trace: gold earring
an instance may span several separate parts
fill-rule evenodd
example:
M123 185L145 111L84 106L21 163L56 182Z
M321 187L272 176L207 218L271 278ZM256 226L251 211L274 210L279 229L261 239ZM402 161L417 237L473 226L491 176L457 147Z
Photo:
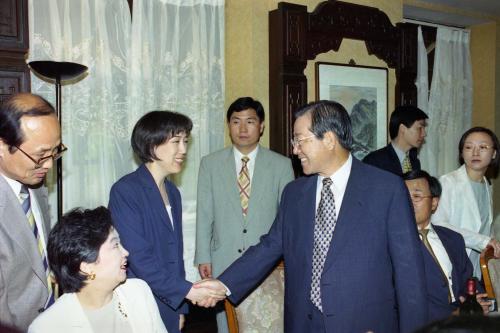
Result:
M96 276L96 274L92 272L93 273L88 274L87 276L87 280L95 280Z

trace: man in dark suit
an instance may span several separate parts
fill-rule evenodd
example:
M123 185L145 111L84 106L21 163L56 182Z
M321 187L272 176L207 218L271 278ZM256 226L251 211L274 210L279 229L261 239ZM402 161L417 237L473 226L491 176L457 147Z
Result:
M283 192L277 217L269 233L261 238L260 243L251 248L219 277L220 281L206 281L200 285L222 288L225 284L231 301L237 304L266 275L280 257L285 257L285 332L297 333L301 332L411 332L427 322L427 313L425 275L421 250L407 189L400 178L359 162L350 153L352 138L350 118L342 105L332 101L319 101L300 108L295 114L293 150L300 160L305 174L312 176L299 178L286 186Z
M363 162L393 173L402 176L403 173L413 170L420 170L420 162L417 156L418 150L424 142L426 134L426 120L428 117L423 111L416 107L410 106L398 106L390 116L389 131L391 142L385 147L370 153L363 159Z
M59 123L53 107L44 99L35 95L25 93L15 95L4 101L0 107L0 323L18 328L24 332L35 317L53 302L53 295L46 253L46 242L50 227L47 189L42 185L48 171L53 165L53 161L60 157L65 148L61 143Z
M415 170L402 175L410 193L415 213L416 222L422 242L421 244L424 261L428 293L427 298L429 310L429 321L439 320L448 317L458 308L460 297L466 294L466 280L471 277L473 272L472 265L466 253L464 240L461 235L447 228L434 225L430 223L431 215L437 208L441 191L441 186L438 180L422 170ZM481 299L488 296L484 294L479 294L478 299L487 312L488 303Z

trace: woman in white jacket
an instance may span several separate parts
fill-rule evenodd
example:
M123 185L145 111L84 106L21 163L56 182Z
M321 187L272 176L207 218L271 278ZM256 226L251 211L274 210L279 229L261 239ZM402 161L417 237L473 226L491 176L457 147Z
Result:
M28 330L29 333L47 332L56 333L70 333L74 332L89 333L95 332L126 333L152 332L157 333L166 333L167 331L161 319L157 305L150 288L145 282L139 279L126 279L126 269L128 252L122 247L118 234L112 225L110 212L102 206L93 210L74 210L64 215L50 233L47 247L50 266L60 287L66 292L55 303L33 321Z
M500 256L500 243L491 236L491 227L493 218L492 205L492 190L490 181L484 176L490 167L493 173L497 173L500 162L500 147L498 139L492 131L483 127L474 127L465 132L462 136L459 143L459 160L462 165L458 169L440 177L440 181L443 189L437 211L432 215L432 223L450 228L463 236L469 257L474 267L474 276L481 277L479 261L479 254L488 244L494 248L496 257Z

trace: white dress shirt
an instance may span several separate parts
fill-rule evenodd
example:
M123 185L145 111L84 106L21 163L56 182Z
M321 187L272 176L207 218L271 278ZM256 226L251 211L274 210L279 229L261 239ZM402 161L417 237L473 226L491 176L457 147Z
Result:
M233 150L235 159L236 169L236 177L238 178L240 172L243 164L242 159L246 155L249 159L248 163L247 161L247 166L249 173L250 180L252 183L254 168L255 170L255 164L257 153L258 153L259 145L257 145L255 149L251 152L250 153L245 155L240 152L237 148L233 146Z
M46 245L44 232L44 228L42 224L43 220L40 207L37 201L37 199L32 190L28 188L30 196L30 200L31 208L40 237L43 247L45 254L46 252ZM15 180L9 178L2 174L0 174L7 182L11 188L15 196L19 199L21 190L23 184ZM48 262L48 256L46 256L47 260ZM27 219L25 223L28 223ZM20 205L21 207L21 202Z
M348 159L344 163L334 174L329 177L332 181L331 189L334 196L335 204L336 216L338 217L342 203L346 188L348 180L350 175L352 164L352 156L350 153ZM322 181L325 177L318 175L317 183L316 196L316 211L317 211L321 197L321 192L323 185Z
M448 280L449 289L451 296L451 301L454 303L455 299L452 287L453 283L452 276L452 271L453 267L449 257L438 235L433 228L431 222L424 228L429 230L427 237L430 245L440 265Z

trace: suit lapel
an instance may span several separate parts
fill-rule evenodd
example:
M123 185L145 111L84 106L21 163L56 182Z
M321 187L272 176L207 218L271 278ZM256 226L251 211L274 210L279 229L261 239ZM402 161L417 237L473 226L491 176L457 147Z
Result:
M439 228L434 227L434 230L437 234L443 245L452 265L452 283L453 281L452 287L455 298L458 299L459 293L459 285L458 273L455 268L460 266L455 255L454 257L453 245L451 241L447 236L446 233L442 232Z
M334 263L335 259L339 257L344 247L349 243L351 238L350 235L356 232L358 226L356 222L364 217L362 216L363 208L363 204L361 200L363 192L362 182L363 176L360 170L361 166L361 162L352 157L352 166L343 199L341 208L339 212L337 212L337 221L330 245L324 268L324 272Z
M389 162L392 164L392 168L395 170L399 170L399 174L402 175L402 169L401 164L397 155L391 143L386 146L386 148L390 156Z
M301 196L298 199L298 205L302 206L299 210L299 216L297 220L300 224L297 226L292 226L297 229L293 231L299 233L298 239L303 239L303 241L298 241L299 244L305 244L304 248L305 254L304 252L305 260L304 261L307 266L305 267L306 273L306 285L311 285L312 267L312 260L314 241L314 233L316 209L316 192L318 175L310 177L302 188ZM296 244L292 244L292 246L296 246Z
M5 227L5 231L6 235L9 235L24 252L29 259L33 270L45 286L47 286L47 280L39 251L32 231L29 226L27 219L17 198L9 185L4 178L0 176L0 193L3 198L0 202L2 214L2 223Z
M170 219L158 188L155 182L153 177L149 171L143 163L136 171L137 174L143 184L145 188L148 200L154 208L156 212L159 216L161 221L166 225L170 232L173 232L172 224L170 223ZM170 193L168 192L169 198L171 198Z
M265 192L264 190L266 178L266 171L264 171L269 169L269 165L266 153L260 146L256 158L253 175L251 179L251 188L248 211L247 220L250 220L256 212L259 206L259 202L265 197ZM238 194L238 201L239 199L239 192Z
M227 155L221 166L220 171L222 174L221 178L223 182L223 188L228 192L228 196L227 196L230 206L232 206L232 211L241 213L234 217L237 219L242 219L243 216L239 194L236 172L236 167L233 150L230 147L227 151ZM252 193L249 195L252 196Z

